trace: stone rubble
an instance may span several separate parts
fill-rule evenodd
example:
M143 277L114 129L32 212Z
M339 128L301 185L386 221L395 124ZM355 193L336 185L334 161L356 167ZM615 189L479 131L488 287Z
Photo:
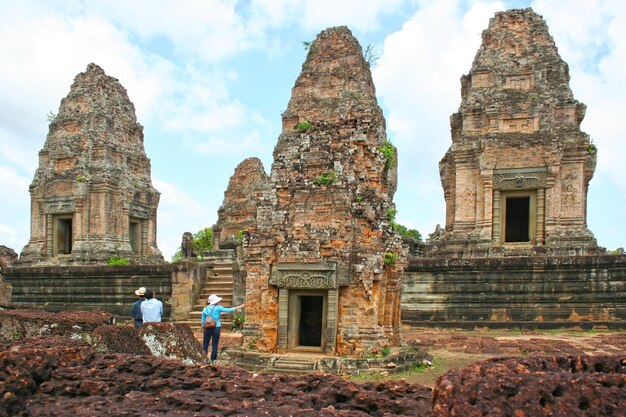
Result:
M462 370L452 370L440 377L433 393L433 416L472 416L476 415L533 417L546 416L624 416L626 412L626 355L613 356L543 357L509 358L499 358L476 363Z

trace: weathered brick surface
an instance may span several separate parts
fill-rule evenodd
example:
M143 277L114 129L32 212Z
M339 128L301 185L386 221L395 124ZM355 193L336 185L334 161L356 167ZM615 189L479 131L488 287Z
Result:
M224 200L218 211L218 221L213 228L214 234L214 249L231 249L239 245L242 237L241 232L247 231L256 222L257 206L265 191L269 188L269 177L265 172L261 161L257 158L248 158L238 165L229 181L228 187L224 194Z
M474 364L462 370L453 370L440 377L434 391L433 416L471 416L475 415L510 416L625 416L626 406L626 355L612 356L548 357L535 357L504 359L494 359Z
M11 248L5 246L0 244L0 273L3 271L1 270L11 267L18 258L17 253Z
M319 263L332 263L347 270L347 281L339 291L337 305L336 354L361 354L380 342L397 344L399 339L400 280L406 257L400 237L392 226L394 207L392 198L395 191L397 174L395 149L389 148L394 155L387 160L380 148L386 144L384 116L377 103L369 66L364 60L361 47L346 27L337 27L321 32L311 46L305 63L292 91L292 96L283 117L283 130L275 147L271 175L271 189L262 196L257 211L256 223L245 243L242 266L246 273L246 325L244 346L253 343L260 350L271 351L277 348L279 333L279 292L277 287L269 284L271 270L284 263L314 264ZM388 252L398 256L394 263L385 264L383 260ZM309 128L302 127L304 122L311 123Z
M596 242L586 223L587 188L595 170L596 158L595 148L591 146L589 136L579 129L585 114L585 105L575 100L569 86L569 67L560 57L544 20L530 9L498 12L483 33L483 40L469 73L462 78L462 101L458 112L451 116L452 144L439 165L446 203L446 226L444 235L432 239L430 247L440 251L478 255L488 253L504 254L542 248L545 253L574 254L597 251ZM531 195L531 240L525 245L503 245L504 224L503 219L505 195L521 190Z
M156 212L160 194L152 185L150 174L150 161L145 154L143 142L143 127L137 122L134 107L125 89L115 78L108 76L96 64L89 64L86 71L77 75L67 97L62 100L58 113L50 123L48 135L39 156L39 166L30 187L31 199L31 237L21 254L20 263L89 263L106 261L112 255L136 259L141 262L162 261L162 256L156 245ZM58 227L59 218L72 222L70 239L64 237L65 226ZM132 223L136 223L132 237L129 231ZM71 240L71 254L66 245Z

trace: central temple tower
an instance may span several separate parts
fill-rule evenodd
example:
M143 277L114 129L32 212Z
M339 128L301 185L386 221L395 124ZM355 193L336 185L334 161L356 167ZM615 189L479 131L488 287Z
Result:
M305 63L292 91L292 97L283 116L283 129L275 148L269 186L258 203L256 220L244 241L242 265L246 275L246 321L244 346L252 343L261 351L305 350L344 355L358 355L380 346L398 344L400 340L400 277L406 261L401 239L393 227L395 209L392 198L396 188L396 151L386 140L384 116L377 102L369 65L363 57L361 46L345 26L324 30L312 43Z

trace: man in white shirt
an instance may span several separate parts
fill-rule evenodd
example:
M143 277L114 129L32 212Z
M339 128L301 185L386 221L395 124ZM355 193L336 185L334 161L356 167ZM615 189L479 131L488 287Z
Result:
M143 323L152 322L161 322L161 318L163 313L163 303L155 298L155 293L150 289L145 290L145 300L141 304L141 310L143 317Z

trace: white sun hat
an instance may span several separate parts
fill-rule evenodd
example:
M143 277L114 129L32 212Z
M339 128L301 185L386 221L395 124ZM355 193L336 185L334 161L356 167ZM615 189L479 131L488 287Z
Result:
M211 294L208 298L208 301L207 301L209 305L213 305L219 303L222 299L222 297L220 297L215 294Z

